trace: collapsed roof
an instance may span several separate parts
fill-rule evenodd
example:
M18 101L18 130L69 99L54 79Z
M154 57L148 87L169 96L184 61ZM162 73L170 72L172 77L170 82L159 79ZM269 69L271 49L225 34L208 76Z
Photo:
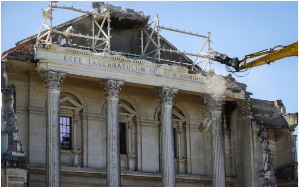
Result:
M297 126L298 120L298 113L286 113L286 110L281 100L271 101L256 99L251 99L252 110L255 121L260 125L262 125L266 127L267 128L288 128L292 130Z
M133 9L124 8L116 6L109 4L110 14L112 19L114 19L115 20L111 22L113 23L116 22L115 26L118 27L122 26L125 27L129 25L136 26L140 26L138 27L144 26L149 23L148 22L150 17L144 15L144 12L140 11L136 11ZM99 15L104 14L107 10L107 4L103 2L94 2L93 1L92 6ZM118 24L127 23L124 25L118 25Z

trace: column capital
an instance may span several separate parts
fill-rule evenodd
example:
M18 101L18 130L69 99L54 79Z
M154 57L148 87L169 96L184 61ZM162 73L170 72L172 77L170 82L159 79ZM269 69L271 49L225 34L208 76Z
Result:
M220 95L207 95L205 96L204 97L204 102L207 106L210 111L222 111L225 100L225 97Z
M62 82L66 75L67 74L62 72L50 70L45 70L47 71L41 71L40 73L44 80L46 84L46 88L51 88L55 89L55 88L57 89L61 87Z
M121 85L122 87L124 83L124 81L118 80L114 80L110 79L112 80L107 80L104 84L105 96L108 97L119 97L119 93L121 89Z
M251 103L249 99L244 99L246 100L239 100L237 103L238 111L239 109L240 113L246 116L250 117L252 116Z
M166 87L162 87L160 90L159 94L160 98L160 103L162 104L166 103L168 104L172 104L173 100L173 99L175 95L178 91L178 89L174 88Z

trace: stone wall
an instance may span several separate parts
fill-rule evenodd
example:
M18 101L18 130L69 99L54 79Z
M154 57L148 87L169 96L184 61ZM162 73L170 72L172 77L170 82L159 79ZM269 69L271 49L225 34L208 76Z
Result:
M62 182L64 186L80 186L82 181L87 181L93 186L105 185L105 177L99 178L95 176L85 176L89 169L104 176L106 165L106 134L105 101L103 81L99 79L70 75L65 78L61 91L61 114L69 114L74 116L73 141L72 150L62 151L62 166L80 170L83 176L88 177L88 181L77 174L66 174L62 169ZM124 85L120 93L120 122L127 122L130 146L128 154L121 156L122 169L122 182L128 186L137 186L145 181L148 186L161 186L161 181L160 175L161 171L161 134L159 118L160 110L158 88L151 86L144 86L129 83ZM178 92L174 100L173 124L182 134L176 137L181 137L180 144L180 157L175 160L178 176L177 186L211 186L212 166L212 138L209 123L210 116L203 95L190 95L185 92ZM230 101L225 104L224 111L222 115L223 141L225 157L225 169L228 185L243 186L262 186L263 178L259 175L263 165L262 145L257 134L257 126L248 107L244 102ZM23 144L23 148L28 158L29 167L35 167L44 168L46 163L46 89L40 74L36 72L35 67L21 62L8 65L8 78L16 85L17 115L17 121L21 140ZM282 154L285 150L285 145L291 145L291 139L285 138L289 136L288 131L281 130L272 137L275 147L275 157L280 159L275 161L275 166L283 165L292 160L291 146L286 150L288 154ZM30 176L29 181L30 185L41 186L45 184L43 173L39 171L29 172ZM132 179L142 174L146 174L145 178ZM131 177L124 179L127 172ZM70 105L74 109L69 109Z
M39 74L33 70L21 72L17 71L9 71L9 78L15 83L17 91L17 103L18 125L20 129L20 136L23 143L24 149L28 156L29 165L37 165L42 166L45 164L46 154L45 146L46 140L46 114L45 107L46 95L43 81ZM72 76L65 79L62 89L62 96L64 93L71 94L79 100L83 107L81 113L82 129L82 135L80 138L82 142L78 148L82 151L82 159L80 167L86 167L96 169L104 170L106 162L106 134L105 117L104 112L105 100L101 81L95 80L87 80ZM159 121L155 118L159 105L159 100L156 88L154 89L133 87L132 85L125 85L121 91L120 98L128 102L134 106L136 111L136 125L140 126L141 131L133 135L140 141L136 148L137 160L135 170L145 172L149 172L160 173L159 145L160 143L159 132ZM187 129L185 132L186 141L185 152L186 152L185 173L200 175L211 175L211 135L201 130L205 119L209 117L203 101L200 97L192 96L187 96L180 92L175 99L175 106L185 113L186 121L183 127ZM231 176L234 172L228 167L227 172Z

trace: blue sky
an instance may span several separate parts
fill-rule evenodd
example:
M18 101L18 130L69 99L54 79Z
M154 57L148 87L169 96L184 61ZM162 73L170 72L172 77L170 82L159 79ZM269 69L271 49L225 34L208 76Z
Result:
M243 58L245 55L278 45L285 45L290 44L298 40L298 11L297 2L138 2L110 2L114 5L135 9L149 15L153 18L158 14L162 25L188 30L204 34L208 32L212 32L212 48L216 51L227 54L233 57ZM248 75L244 77L238 77L234 76L238 81L248 85L247 91L254 93L252 97L262 99L271 100L282 99L288 112L298 112L298 70L297 57L290 57L278 61L274 64L261 66L250 70ZM42 22L41 9L46 8L49 2L2 2L1 21L2 21L1 44L1 50L2 52L14 46L17 41L37 33ZM180 49L185 51L196 52L200 45L200 40L185 36L167 32L161 32L162 35ZM54 24L58 24L81 15L70 11L56 10L54 14ZM91 2L58 2L64 5L79 7L83 9L91 10ZM215 63L211 66L215 69L216 73L227 75L228 73L223 65Z

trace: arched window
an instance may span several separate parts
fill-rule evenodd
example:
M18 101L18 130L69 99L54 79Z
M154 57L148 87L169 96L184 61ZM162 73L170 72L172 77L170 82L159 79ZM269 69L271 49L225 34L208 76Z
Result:
M60 139L61 157L61 161L62 165L73 166L77 167L81 166L82 150L82 136L81 138L82 130L82 111L83 107L81 103L78 98L71 94L62 92L60 102L60 118L59 122L60 130Z
M172 111L172 115L173 137L174 150L175 164L176 172L182 174L187 173L187 147L186 126L186 118L184 112L181 110L176 106L174 106ZM160 156L161 154L161 131L160 129ZM161 113L159 108L158 119L160 122L160 117ZM160 170L161 168L161 158L160 160Z
M120 146L121 162L121 166L122 170L128 170L132 171L136 170L137 167L136 162L137 164L136 136L136 112L133 106L128 101L124 100L120 100L119 105L119 121L120 129Z

